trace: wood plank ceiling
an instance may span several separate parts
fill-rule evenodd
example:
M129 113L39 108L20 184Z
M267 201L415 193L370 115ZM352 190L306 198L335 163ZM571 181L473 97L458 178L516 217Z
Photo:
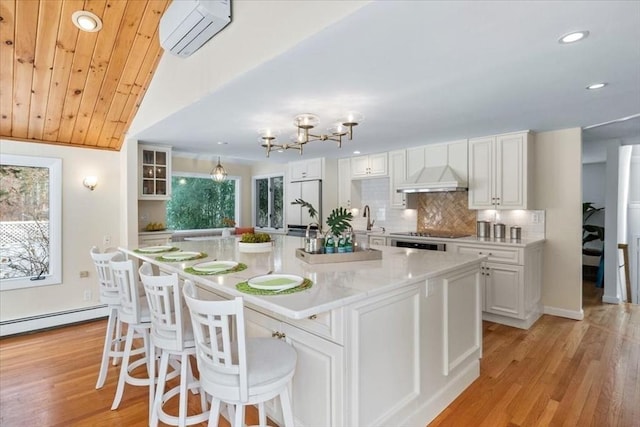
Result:
M115 150L120 150L126 132L146 91L162 53L157 34L159 21L170 0L0 0L0 137L29 141ZM103 27L99 32L81 32L72 22L71 15L78 10L90 11L102 19Z

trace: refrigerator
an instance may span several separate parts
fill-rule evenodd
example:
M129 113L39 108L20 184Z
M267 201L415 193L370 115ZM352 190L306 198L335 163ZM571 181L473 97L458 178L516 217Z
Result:
M316 221L309 216L307 208L300 205L292 205L291 202L297 199L301 199L311 204L318 212L317 217L317 222L321 223L323 219L322 212L322 180L311 180L307 181L302 181L288 182L286 185L286 192L287 196L286 200L285 221L289 235L304 235L307 227L311 223ZM312 227L313 230L318 227Z

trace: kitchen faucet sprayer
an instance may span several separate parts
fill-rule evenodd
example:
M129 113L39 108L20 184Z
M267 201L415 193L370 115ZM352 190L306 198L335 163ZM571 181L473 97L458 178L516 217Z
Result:
M369 232L371 230L375 220L371 220L371 216L370 209L369 205L365 205L363 211L363 217L367 218L367 223L366 228Z

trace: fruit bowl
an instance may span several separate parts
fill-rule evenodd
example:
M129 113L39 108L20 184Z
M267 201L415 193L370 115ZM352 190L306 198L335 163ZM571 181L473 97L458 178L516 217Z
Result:
M273 242L249 243L238 241L238 250L241 252L267 252L273 249Z

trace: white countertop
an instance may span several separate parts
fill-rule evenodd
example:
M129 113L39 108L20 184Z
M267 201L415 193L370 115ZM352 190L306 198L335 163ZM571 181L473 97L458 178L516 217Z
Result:
M128 248L119 248L129 255L159 265L165 271L177 273L202 285L230 296L243 296L247 302L290 318L300 319L331 310L381 293L400 286L409 285L446 272L480 263L484 259L475 256L392 247L375 246L382 251L382 260L318 264L309 264L295 257L295 249L304 247L304 238L288 236L275 236L273 249L264 253L244 253L238 251L237 238L233 237L207 241L192 241L176 242L171 244L186 251L198 251L207 253L207 258L183 262L165 262L156 260L157 255L137 253ZM254 276L270 272L300 275L315 282L310 289L291 294L266 296L245 294L236 290L235 285ZM186 266L213 260L232 260L246 264L249 268L236 273L206 276L186 274L183 270Z
M396 238L404 240L429 241L455 243L473 243L487 245L500 245L512 247L525 247L536 244L540 244L546 240L543 238L527 238L516 241L512 241L508 238L504 239L484 238L480 238L474 235L460 238L446 238L424 237L400 235L388 233L374 233L368 233L369 236L391 238Z

